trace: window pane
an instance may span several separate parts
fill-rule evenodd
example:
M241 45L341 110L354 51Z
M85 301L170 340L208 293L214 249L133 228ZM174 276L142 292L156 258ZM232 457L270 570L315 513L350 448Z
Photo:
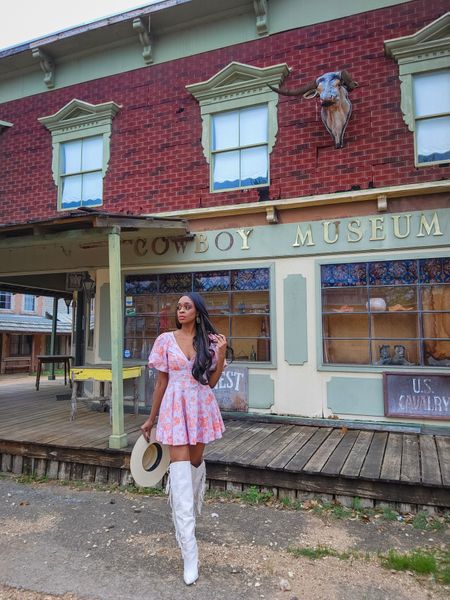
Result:
M417 262L414 260L401 260L397 261L386 261L369 263L369 284L374 285L403 284L415 283L417 280Z
M423 316L423 330L425 338L439 338L450 339L450 313L425 313Z
M222 153L214 156L213 177L213 189L222 189L239 187L240 183L239 178L239 151L234 151L230 152Z
M370 298L368 308L372 312L389 311L399 313L403 311L411 311L417 309L416 286L408 286L392 285L394 286L376 287L371 287L369 293Z
M366 340L324 340L324 363L331 364L370 364L369 353L369 342Z
M234 112L221 113L213 116L213 129L212 150L219 150L231 148L235 148L239 146L239 115L238 110Z
M344 314L328 315L323 315L323 334L325 337L340 338L369 338L369 323L368 316L359 314L353 315L350 313L342 313Z
M230 274L226 271L219 271L217 272L195 273L194 278L194 290L199 292L220 291L228 290L230 286Z
M82 175L77 175L73 176L64 177L62 181L62 205L64 208L68 208L80 206L81 202Z
M103 138L99 136L96 137L84 139L82 145L82 161L81 166L83 171L101 169L103 162Z
M241 186L248 186L268 183L268 163L267 146L252 148L241 151Z
M267 142L268 136L268 111L267 106L263 105L263 106L254 107L247 109L241 110L240 115L240 146L253 145Z
M99 170L99 172L87 173L82 176L82 204L85 206L93 206L98 205L102 203L102 174Z
M11 309L11 293L7 292L0 292L0 309Z
M25 311L29 311L31 312L35 310L35 296L31 295L25 295L24 298L24 309Z
M414 313L385 313L371 314L371 332L372 338L380 339L395 338L415 338L418 334L418 320L417 313L413 312Z
M363 286L367 285L367 274L366 263L346 263L342 264L322 265L321 271L322 287L330 287Z
M322 290L323 308L324 312L344 313L363 312L368 311L366 306L368 299L368 293L367 288L357 287L359 288L343 288L330 288Z
M450 341L424 340L424 346L425 364L426 364L432 367L450 367Z
M419 345L417 341L413 340L397 340L388 339L384 340L377 340L372 342L372 348L373 364L379 366L387 365L400 366L409 366L419 364Z
M441 117L416 122L416 134L418 162L423 163L450 159L450 117Z
M422 289L422 309L428 311L434 311L445 310L450 311L450 285L445 286L439 285L434 286L424 286Z
M413 78L414 104L416 117L445 113L450 113L450 70L434 72L420 75L415 75Z
M62 144L61 145L61 174L72 173L79 173L81 170L81 152L82 144L81 140L76 140Z
M447 258L439 258L423 259L419 261L420 273L420 283L450 283L450 258L446 257Z

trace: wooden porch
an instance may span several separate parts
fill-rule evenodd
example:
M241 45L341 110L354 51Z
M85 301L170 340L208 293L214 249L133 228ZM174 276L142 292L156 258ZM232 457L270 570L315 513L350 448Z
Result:
M236 490L252 485L272 490L279 495L302 498L314 495L345 502L355 496L364 499L366 503L388 502L407 506L423 506L450 507L450 436L347 428L333 422L328 426L259 421L252 419L226 420L227 430L223 438L208 447L205 455L210 486ZM102 483L128 483L130 479L128 467L131 449L139 434L139 427L145 419L144 415L125 414L125 424L129 445L125 450L108 449L108 439L111 432L108 414L91 410L80 404L76 421L70 422L70 390L59 381L42 381L40 390L36 393L32 377L1 377L0 382L0 454L2 471L65 479L80 479Z

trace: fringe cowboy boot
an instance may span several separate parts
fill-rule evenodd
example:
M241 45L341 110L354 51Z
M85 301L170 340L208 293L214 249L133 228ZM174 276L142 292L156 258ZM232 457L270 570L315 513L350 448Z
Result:
M194 503L194 509L197 513L199 516L201 513L205 493L206 475L206 470L205 463L203 460L202 463L197 467L191 464L192 478L193 485Z
M169 494L169 501L171 505L176 537L178 543L181 549L184 562L184 573L183 577L186 584L190 585L198 579L198 550L195 535L195 514L191 465L190 461L178 461L170 464L168 484L166 490Z

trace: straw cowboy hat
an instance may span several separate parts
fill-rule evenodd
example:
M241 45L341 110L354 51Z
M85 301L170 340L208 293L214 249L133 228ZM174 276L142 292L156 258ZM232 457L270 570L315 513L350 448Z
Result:
M131 474L136 484L143 487L152 487L157 485L161 480L167 471L170 463L170 456L168 447L156 441L156 428L152 428L149 442L146 441L142 434L138 439L133 448L130 461L130 466Z

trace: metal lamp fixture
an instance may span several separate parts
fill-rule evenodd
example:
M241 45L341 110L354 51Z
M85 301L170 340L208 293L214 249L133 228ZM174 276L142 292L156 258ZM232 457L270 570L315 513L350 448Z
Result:
M95 295L96 290L95 281L91 279L89 273L85 273L82 284L83 289L86 296L89 299L93 298Z

